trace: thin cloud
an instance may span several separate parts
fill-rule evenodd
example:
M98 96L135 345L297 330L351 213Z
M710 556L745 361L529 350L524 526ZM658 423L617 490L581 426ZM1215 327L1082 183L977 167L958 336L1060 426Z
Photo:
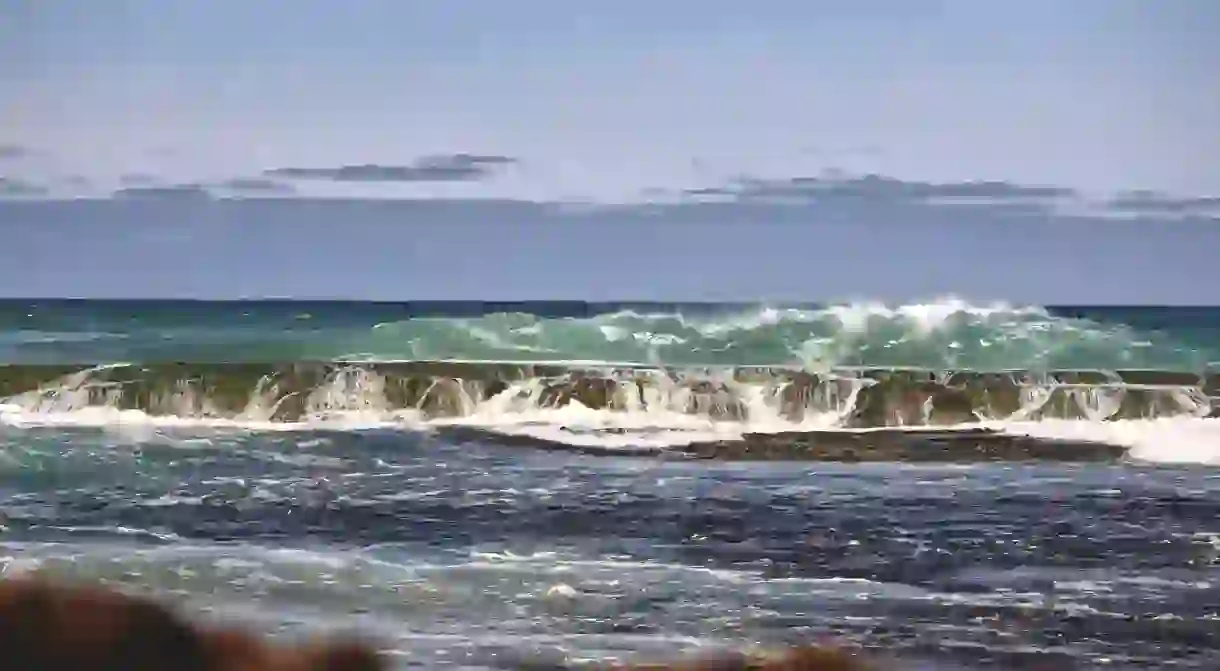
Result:
M119 180L122 185L129 187L144 187L158 184L161 180L151 174L143 173L128 173L120 176Z
M1180 215L1203 214L1220 214L1220 197L1211 196L1199 197L1176 197L1154 191L1139 190L1122 192L1107 202L1109 208L1118 212L1137 214L1173 214Z
M445 182L478 181L492 177L498 168L518 162L514 158L498 155L460 154L423 156L409 165L389 165L373 164L347 165L331 168L301 167L285 167L266 170L263 174L269 177L292 179L310 179L343 182Z
M219 188L234 192L249 193L260 193L286 195L296 193L296 188L289 184L266 178L255 177L251 178L233 178L214 185Z
M847 200L858 201L951 204L1009 203L1024 201L1044 201L1075 197L1075 190L1060 187L1018 184L1005 181L973 181L941 183L904 180L875 173L856 177L833 175L818 177L797 177L785 179L742 178L732 185L711 189L699 189L688 191L689 196L730 196L740 200L782 200L802 202L831 202Z
M13 178L4 177L0 177L0 197L18 197L41 196L45 195L49 192L45 187L22 180Z
M27 158L33 156L37 153L34 149L20 145L14 144L0 144L0 159L6 160Z
M683 193L688 196L700 198L708 197L725 198L736 198L740 193L734 189L722 187L704 187L702 188L687 189Z
M297 191L292 185L264 177L239 177L215 183L166 183L156 176L143 173L130 173L120 176L120 183L125 187L113 192L113 196L117 198L170 199L194 200L214 197L212 190L219 190L234 195L241 194L265 194L288 195L293 194Z
M113 192L113 197L117 199L138 199L183 201L212 200L212 195L204 186L196 184L181 184L177 185L150 187L135 187L120 189Z

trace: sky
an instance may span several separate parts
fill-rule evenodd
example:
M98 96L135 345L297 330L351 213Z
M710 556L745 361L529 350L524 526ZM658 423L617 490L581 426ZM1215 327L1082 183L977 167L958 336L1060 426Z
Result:
M1036 303L1220 303L1220 123L1220 4L1210 0L1051 0L1003 1L620 0L613 3L375 0L41 1L0 1L0 295L239 297L704 299L743 300L919 299L941 294Z

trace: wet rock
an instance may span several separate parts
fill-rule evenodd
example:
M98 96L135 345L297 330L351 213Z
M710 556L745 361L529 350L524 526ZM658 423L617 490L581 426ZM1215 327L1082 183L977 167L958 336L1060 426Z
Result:
M384 391L388 405L395 408L419 408L427 403L429 392L433 390L434 378L414 375L396 375L387 377ZM448 378L452 380L457 378Z
M869 375L872 383L860 390L855 407L849 420L849 426L859 428L893 426L918 426L926 424L925 405L934 393L943 388L937 381L934 373L923 371L876 371Z
M857 432L831 430L766 434L754 433L732 440L702 441L670 448L646 447L628 448L566 443L561 440L519 435L506 435L472 427L446 427L438 431L448 440L486 442L515 447L574 452L599 456L693 458L729 461L858 462L929 462L952 463L1052 461L1059 462L1107 462L1123 459L1127 453L1124 447L1086 441L1056 440L1006 434L984 429L956 430L880 430Z
M748 410L744 402L724 383L708 380L701 380L689 384L684 411L688 414L702 415L718 419L741 421L747 418Z
M962 390L968 395L971 405L971 412L975 419L1006 419L1022 408L1021 388L1011 373L954 372L945 379L946 386Z
M1194 387L1206 385L1207 375L1201 375L1194 372L1150 370L1119 370L1114 372L1120 381L1129 385L1147 385L1185 387Z
M1052 384L1071 385L1099 385L1117 382L1123 379L1112 373L1102 371L1082 370L1080 371L1058 371L1047 374L1048 382Z
M1202 392L1212 398L1220 397L1220 373L1211 373L1204 377L1201 387Z
M1084 441L1048 440L975 429L946 431L884 430L861 432L827 431L746 435L740 440L695 443L680 449L697 457L739 461L775 460L851 462L939 462L1048 461L1082 462L1113 461L1123 458L1127 451L1124 447Z
M617 381L603 377L577 377L573 379L564 379L546 386L539 401L543 407L563 407L575 400L592 409L603 409L611 406L618 387Z
M52 383L81 370L83 366L57 365L11 365L0 368L3 373L0 377L0 399L12 397L22 393L33 391L44 385Z
M272 362L264 363L165 363L97 368L32 365L0 366L0 387L5 398L23 395L18 402L33 410L71 410L86 404L188 416L293 421L317 412L352 410L396 411L419 409L434 417L462 414L521 379L543 380L538 400L545 407L561 407L576 400L591 408L621 411L659 402L671 410L722 420L748 420L750 389L758 391L788 421L808 420L811 413L848 413L844 425L856 428L958 424L983 419L1004 419L1015 416L1035 420L1051 418L1105 420L1208 414L1213 404L1207 396L1220 397L1220 374L1143 371L994 372L854 369L820 373L765 367L730 369L659 369L645 366L614 369L567 369L557 366L447 362L344 363L340 362Z
M428 389L424 393L416 407L430 417L455 417L464 415L470 410L471 398L460 379L452 378L440 378L432 381Z
M846 393L850 394L851 381L841 381L833 378L823 379L816 374L797 372L790 375L788 379L777 382L781 386L779 392L780 414L789 421L800 422L811 412L824 412L829 411L837 398L834 394L842 387L847 387Z
M926 423L933 425L952 425L977 421L974 411L976 403L974 398L968 390L949 387L943 387L932 390L928 400Z
M1166 390L1137 388L1125 390L1119 409L1108 419L1124 419L1129 420L1150 419L1171 414L1180 414L1180 405Z

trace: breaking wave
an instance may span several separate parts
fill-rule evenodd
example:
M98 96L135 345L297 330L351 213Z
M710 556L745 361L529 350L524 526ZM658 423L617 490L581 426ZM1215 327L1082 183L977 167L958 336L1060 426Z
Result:
M1085 310L999 305L977 306L952 298L928 303L893 306L871 303L784 307L643 304L459 303L438 305L335 303L177 303L164 306L95 305L93 301L63 304L0 304L0 359L14 363L323 360L476 360L526 362L614 362L637 365L696 366L780 366L816 370L847 366L977 370L1149 369L1198 372L1220 363L1217 346L1220 323L1197 329L1172 330L1154 318L1147 325L1126 323L1139 315L1098 308Z
M676 453L745 459L902 460L1114 459L1125 455L1152 461L1220 462L1220 375L1145 370L983 371L863 368L840 368L816 372L775 367L644 367L427 361L377 362L298 361L283 363L175 364L115 364L90 367L11 365L0 369L0 420L10 425L201 426L272 430L378 427L513 439L535 446L623 453Z
M1125 325L1108 325L1087 319L1058 317L1042 308L979 307L953 300L936 303L890 307L880 304L860 304L810 308L756 308L724 314L649 313L625 310L581 318L548 318L521 312L487 314L472 318L416 318L378 324L367 333L343 342L336 358L376 360L395 359L425 360L586 361L662 364L674 366L733 365L789 365L817 369L838 366L911 367L992 370L1004 369L1131 368L1196 371L1207 365L1211 354L1159 333L1143 333Z
M376 427L521 441L535 446L620 452L833 460L1071 458L1133 457L1147 460L1219 463L1220 313L1206 309L1013 307L947 300L892 306L873 303L768 307L718 304L455 303L0 301L0 426L78 425L141 432L134 427L228 427L238 431Z

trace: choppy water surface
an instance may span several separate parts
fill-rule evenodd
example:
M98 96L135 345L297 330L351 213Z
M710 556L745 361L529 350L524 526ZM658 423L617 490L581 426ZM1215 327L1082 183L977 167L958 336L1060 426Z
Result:
M484 669L571 665L610 659L668 658L697 649L807 642L832 637L927 668L1220 669L1220 309L982 307L951 300L902 307L868 304L790 307L545 304L404 304L3 301L0 305L0 563L6 572L41 569L149 590L215 616L238 615L284 637L346 626L376 637L407 666ZM849 442L852 449L821 451L823 459L857 458L872 441L906 441L912 430L960 441L952 459L973 462L971 435L1036 442L1039 462L911 464L930 441L872 453L881 463L816 463L782 445ZM781 461L732 463L684 457L684 445L730 445L738 457L778 442ZM1070 444L1114 446L1102 464L1064 463L1060 457Z
M732 464L584 456L438 441L425 435L378 431L230 434L8 428L1 433L0 487L5 523L1 546L7 571L36 567L151 588L227 614L238 614L290 635L321 627L359 627L420 665L487 668L611 658L668 656L703 646L738 646L799 641L830 635L900 656L974 665L1033 668L1216 668L1220 653L1220 474L1201 468L1035 465L960 466Z

